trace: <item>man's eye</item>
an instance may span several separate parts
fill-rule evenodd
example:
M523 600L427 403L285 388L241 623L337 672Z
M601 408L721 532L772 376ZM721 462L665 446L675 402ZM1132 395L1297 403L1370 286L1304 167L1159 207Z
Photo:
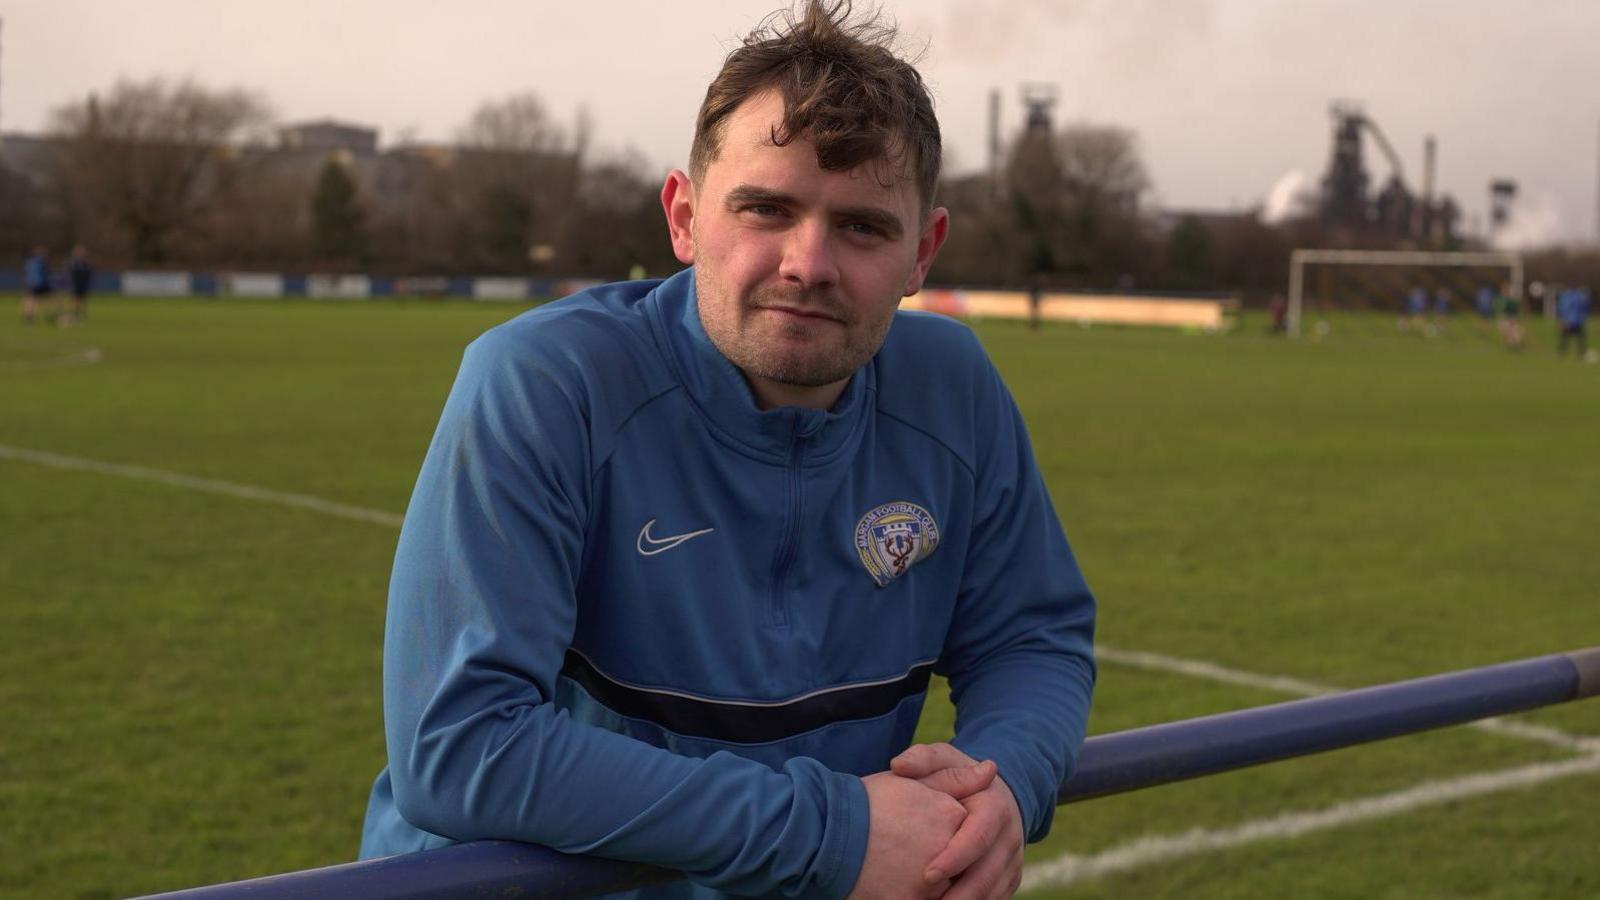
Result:
M856 234L864 236L878 237L883 236L883 232L878 226L863 222L855 222L846 224L846 229Z
M752 204L744 208L746 212L750 212L759 216L776 216L782 214L782 210L777 206L770 204Z

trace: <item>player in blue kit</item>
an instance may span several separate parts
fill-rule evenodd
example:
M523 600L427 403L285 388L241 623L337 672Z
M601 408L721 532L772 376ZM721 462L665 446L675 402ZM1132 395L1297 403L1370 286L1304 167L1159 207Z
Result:
M1011 396L970 330L941 316L896 311L901 298L918 291L949 229L948 213L932 203L941 160L938 124L919 74L886 47L891 31L814 1L795 19L760 28L728 57L701 106L688 172L673 171L661 191L671 242L687 269L665 280L606 285L532 311L481 336L467 351L408 506L390 588L384 683L389 763L373 786L361 845L364 858L493 837L677 869L689 880L641 891L648 896L1006 897L1018 887L1022 844L1048 833L1057 791L1082 741L1094 678L1094 602L1063 534ZM947 676L958 717L952 743L909 746L932 673Z
M1558 355L1564 355L1569 342L1576 342L1576 356L1581 360L1586 359L1587 349L1585 329L1587 318L1589 314L1590 296L1588 289L1580 287L1569 287L1562 290L1558 295L1556 310L1559 326Z
M24 260L23 271L24 293L21 305L21 313L24 323L32 324L39 312L40 307L49 301L53 290L53 281L49 266L47 249L40 246L34 248L31 254Z

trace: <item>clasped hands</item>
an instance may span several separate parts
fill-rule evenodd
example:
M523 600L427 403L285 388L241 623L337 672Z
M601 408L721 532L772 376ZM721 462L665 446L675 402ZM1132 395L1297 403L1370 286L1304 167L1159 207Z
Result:
M985 900L1010 897L1020 884L1024 836L1019 807L992 761L978 762L947 743L914 745L892 760L890 770L864 777L870 808L870 826L866 858L851 896L852 900L896 900L945 897L949 900Z

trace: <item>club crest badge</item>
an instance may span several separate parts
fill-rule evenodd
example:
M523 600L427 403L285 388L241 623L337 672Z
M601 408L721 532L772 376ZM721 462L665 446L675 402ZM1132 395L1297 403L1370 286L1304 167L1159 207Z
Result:
M900 501L880 505L864 515L855 527L854 542L862 562L878 587L883 587L906 572L915 563L930 556L938 545L940 538L937 523L925 508L909 502Z

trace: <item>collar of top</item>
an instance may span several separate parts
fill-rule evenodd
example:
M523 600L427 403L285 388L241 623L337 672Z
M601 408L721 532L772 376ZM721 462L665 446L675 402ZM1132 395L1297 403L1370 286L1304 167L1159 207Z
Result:
M654 337L696 407L721 438L755 455L785 462L802 459L809 464L820 464L847 448L864 423L868 396L874 393L875 365L871 362L854 373L835 405L827 411L788 406L762 411L741 371L715 347L700 321L693 267L683 270L659 284L645 300Z

